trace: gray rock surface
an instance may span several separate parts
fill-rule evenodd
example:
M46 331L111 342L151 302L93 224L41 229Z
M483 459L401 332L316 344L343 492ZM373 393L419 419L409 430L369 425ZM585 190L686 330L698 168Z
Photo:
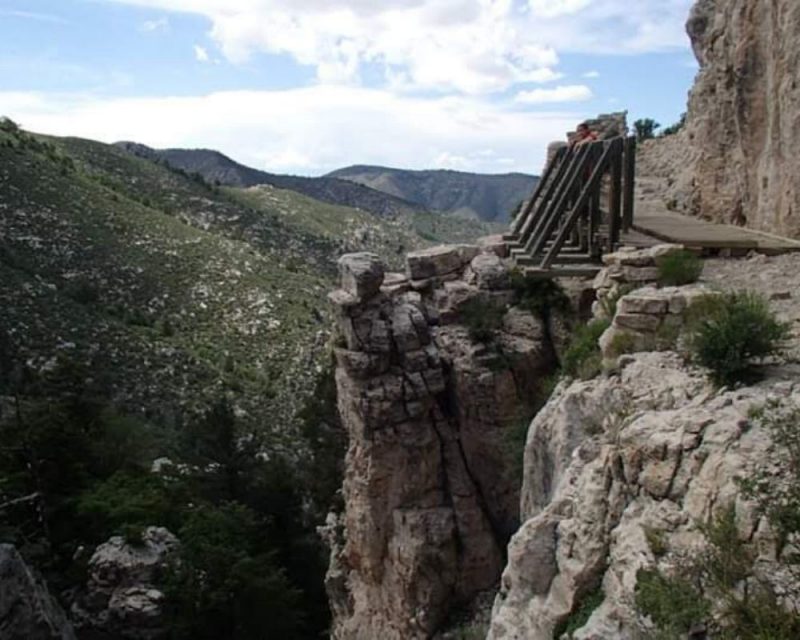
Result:
M470 299L505 307L515 295L508 287L508 270L498 257L454 246L409 255L409 277L431 279L431 285L421 293L390 287L357 305L339 304L339 326L345 344L336 351L339 412L350 435L344 483L345 513L331 518L325 531L332 550L327 585L334 617L333 637L344 640L383 638L401 640L432 637L455 607L463 605L496 586L503 564L503 548L518 525L519 483L508 473L507 434L530 409L540 382L554 367L554 354L541 320L518 309L509 310L490 345L472 341L460 311ZM474 285L459 278L468 264ZM456 279L441 282L439 276L456 273Z
M746 476L752 468L769 464L771 441L766 431L748 421L750 409L776 397L800 400L800 387L793 381L773 381L760 386L719 392L710 387L701 372L689 369L675 353L643 353L631 355L618 375L560 386L530 426L526 448L521 517L524 523L509 544L509 559L493 612L489 640L551 640L555 627L570 616L588 594L601 587L605 599L574 637L583 640L605 638L633 639L652 636L648 621L638 617L632 601L639 568L658 566L666 571L686 553L703 545L700 524L732 505L743 536L762 554L758 562L769 563L774 556L773 540L752 506L741 498L737 478ZM648 544L647 529L658 531L668 551L657 556Z
M800 64L800 4L793 0L697 0L687 23L687 29L700 69L689 99L687 122L682 133L643 144L639 173L664 186L664 200L679 211L709 219L794 237L800 236L800 186L796 178L800 170L800 158L790 150L798 147L800 132L797 122L800 111L800 86L797 82L796 70Z
M26 564L14 546L7 544L0 544L0 639L5 640L75 640L75 634L64 612L56 601L49 593L45 584Z

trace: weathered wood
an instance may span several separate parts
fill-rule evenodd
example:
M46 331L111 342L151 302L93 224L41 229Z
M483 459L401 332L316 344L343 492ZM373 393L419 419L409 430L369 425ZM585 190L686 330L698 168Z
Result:
M605 172L607 164L615 146L609 143L605 148L599 161L595 167L589 180L571 211L547 254L545 256L541 264L542 268L549 268L553 263L556 256L561 249L571 228L577 221L582 213L583 208L586 207L593 195L595 190L599 188L602 176Z
M577 149L570 169L565 177L556 199L544 213L526 246L529 255L535 255L543 249L545 243L553 233L560 218L566 209L566 205L572 189L576 181L589 165L592 145L585 145Z
M633 225L634 217L636 158L637 143L635 137L629 137L625 139L624 148L624 175L622 227L624 231L628 231Z
M562 185L564 177L575 158L574 150L570 149L566 149L559 159L558 158L553 160L554 171L552 179L546 184L535 209L533 209L524 222L519 235L520 242L524 244L527 243L538 222Z
M614 252L619 244L620 234L624 225L622 218L621 208L622 198L622 178L625 147L625 142L622 138L614 140L615 152L611 160L610 192L609 203L609 234L608 238L607 251ZM630 230L630 225L625 230Z
M569 149L563 148L558 150L555 156L547 166L544 173L537 184L531 197L526 204L521 212L520 211L511 228L511 235L518 236L526 220L533 210L544 190L545 186L552 175L556 166L560 164Z

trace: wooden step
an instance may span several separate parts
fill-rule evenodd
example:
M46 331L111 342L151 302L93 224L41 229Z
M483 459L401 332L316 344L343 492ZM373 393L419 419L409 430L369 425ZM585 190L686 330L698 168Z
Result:
M593 261L591 256L585 253L577 253L573 254L560 254L554 259L554 264L571 265L582 265L591 264ZM544 258L543 254L536 256L524 256L515 259L516 264L520 266L538 266Z
M527 267L522 271L526 276L538 279L565 278L569 277L590 278L594 278L601 269L601 265L589 264L584 265L556 266L549 269L544 269L536 267Z

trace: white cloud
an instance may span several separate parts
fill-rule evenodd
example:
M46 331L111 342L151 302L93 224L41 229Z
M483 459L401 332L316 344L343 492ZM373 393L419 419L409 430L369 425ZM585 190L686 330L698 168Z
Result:
M235 63L244 62L257 52L289 55L301 64L314 67L321 82L356 82L365 64L378 65L396 85L418 89L452 90L472 94L506 90L516 84L553 79L559 52L632 53L688 46L683 26L693 0L526 0L428 0L244 0L103 0L161 10L185 12L205 16L211 23L210 34L227 59Z
M194 45L194 51L195 57L198 62L205 63L210 61L210 57L206 49L199 45Z
M145 21L141 26L141 30L147 33L154 33L159 32L164 33L169 31L170 25L168 17L162 17L157 19Z
M594 79L599 78L601 74L597 71L595 70L594 70L583 73L583 77L589 79Z
M70 24L69 21L57 15L38 12L25 11L6 9L0 9L0 16L51 23L58 24Z
M524 104L544 104L551 103L582 102L593 98L593 93L590 88L584 85L566 85L557 87L550 89L535 89L518 93L515 98L516 102Z
M495 101L465 97L423 97L393 94L385 90L320 85L293 90L224 92L194 97L132 98L100 98L93 96L0 92L0 113L8 115L29 129L59 135L75 135L110 142L126 138L157 147L190 146L216 148L244 163L268 170L312 174L325 172L355 162L417 168L439 166L489 172L521 171L540 172L547 144L575 127L575 123L591 114L580 112L536 112L499 105Z

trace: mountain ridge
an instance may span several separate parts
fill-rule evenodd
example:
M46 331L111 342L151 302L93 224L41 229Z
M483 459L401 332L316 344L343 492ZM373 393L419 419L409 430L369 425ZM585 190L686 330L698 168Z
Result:
M360 184L331 177L311 177L276 174L249 167L236 161L217 150L201 148L197 149L172 148L168 149L156 149L140 143L129 141L120 141L113 145L142 158L169 164L173 168L201 175L207 182L234 187L251 187L264 184L301 193L326 203L347 206L364 210L382 216L402 215L422 210L421 206Z
M411 170L380 166L357 164L330 172L327 177L342 179L367 186L421 206L427 209L460 216L477 218L481 220L502 223L508 222L511 213L519 203L527 198L538 182L537 176L516 172L496 174L484 174L447 169Z

